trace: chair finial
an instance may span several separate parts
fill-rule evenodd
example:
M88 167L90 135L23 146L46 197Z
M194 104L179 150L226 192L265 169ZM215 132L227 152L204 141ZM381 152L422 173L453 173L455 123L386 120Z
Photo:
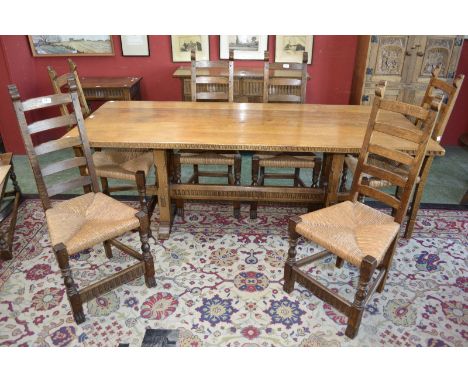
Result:
M440 95L435 95L437 96L434 96L431 102L430 109L431 107L431 110L438 112L440 111L444 96Z
M303 64L307 64L308 62L308 52L304 51L303 54L303 58L302 62Z
M457 75L453 82L453 86L456 88L460 88L463 82L465 76L462 74L458 74L460 75Z
M77 88L76 81L73 75L71 73L67 78L67 82L69 87L69 91L72 92L77 92Z
M375 91L375 95L382 98L384 97L385 91L387 85L387 81L381 80L377 85Z
M17 101L20 100L20 95L18 90L16 84L12 84L8 85L8 88L10 96L13 101Z
M432 77L437 78L438 78L441 70L441 65L439 64L437 64L432 71Z
M235 50L231 49L229 51L229 60L232 61L234 60L234 51Z
M70 71L72 72L76 71L77 67L77 66L72 59L68 58L67 60L69 65Z
M264 61L267 62L269 61L269 51L264 51Z
M192 49L191 52L191 61L195 61L196 59L196 53L195 49Z

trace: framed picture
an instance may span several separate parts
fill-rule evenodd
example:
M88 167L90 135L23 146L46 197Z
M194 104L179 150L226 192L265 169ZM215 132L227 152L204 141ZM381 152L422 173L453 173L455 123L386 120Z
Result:
M275 58L275 62L294 62L301 63L302 61L303 52L306 51L308 54L308 64L311 64L312 60L313 44L313 36L301 35L276 35Z
M209 39L207 35L172 35L171 38L172 54L172 58L173 62L191 62L191 50L195 48L196 54L196 60L205 61L209 60Z
M220 38L220 59L229 59L229 50L234 49L234 59L257 60L263 60L264 56L264 52L268 49L268 35L222 35Z
M122 56L150 56L149 46L148 35L121 35L121 40Z
M111 35L30 35L29 38L32 54L34 57L67 56L112 56L115 54Z

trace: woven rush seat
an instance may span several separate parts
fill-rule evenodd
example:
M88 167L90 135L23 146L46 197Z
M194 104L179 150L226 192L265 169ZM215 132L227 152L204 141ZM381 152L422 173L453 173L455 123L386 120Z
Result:
M147 176L151 167L154 163L153 156L151 152L116 150L107 149L93 153L93 161L95 165L97 177L111 178L124 180L135 181L135 173L138 171L144 171L146 177Z
M260 167L295 168L315 168L315 155L311 154L305 155L297 155L285 153L276 153L260 152L255 154L260 160Z
M85 249L90 248L97 244L109 239L119 236L133 229L138 228L140 224L138 218L134 216L138 211L100 192L98 193L88 193L60 203L50 209L46 210L46 216L52 247L62 242L66 247L68 254L73 254Z
M408 166L394 161L388 160L383 160L370 155L367 163L374 166L390 171L404 177L408 177ZM367 178L370 186L376 188L390 187L392 186L391 182L373 177L369 174L363 173L363 177ZM349 155L345 157L345 162L348 167L353 175L355 172L358 161L358 158ZM419 175L416 179L416 183L419 183L420 178Z
M234 164L236 153L227 153L205 152L197 153L199 152L180 152L180 163L183 164L211 165L223 165L234 166Z
M362 259L368 255L376 259L379 264L399 230L400 225L394 221L393 217L358 202L345 201L336 205L300 216L302 220L296 227L297 233L315 242L345 260L356 266L360 266Z

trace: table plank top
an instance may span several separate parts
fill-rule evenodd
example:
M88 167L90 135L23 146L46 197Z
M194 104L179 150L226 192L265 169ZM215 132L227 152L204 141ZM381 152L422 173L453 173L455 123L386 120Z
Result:
M89 88L100 88L98 87L107 88L115 88L130 87L134 85L140 81L143 77L106 77L80 77L81 84L84 89Z
M273 104L200 102L144 101L109 101L86 119L85 125L91 145L97 147L143 148L168 149L239 150L259 150L266 151L358 153L361 148L370 112L370 106L354 105ZM376 143L382 142L396 149L411 152L417 147L414 143L376 132ZM401 126L414 127L408 120L401 115L389 112L382 112L379 117L383 122L397 123ZM429 155L444 155L444 149L436 142L431 139L428 148ZM73 136L77 134L75 129L65 136Z

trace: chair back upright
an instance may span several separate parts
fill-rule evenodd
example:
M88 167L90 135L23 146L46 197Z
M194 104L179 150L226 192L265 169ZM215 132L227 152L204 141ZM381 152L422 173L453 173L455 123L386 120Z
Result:
M234 98L234 54L233 49L229 51L229 61L196 61L196 50L191 50L191 99L193 103L201 100L206 101L222 101L233 102Z
M436 96L437 97L441 94L444 98L444 103L441 104L441 108L436 122L432 136L435 140L440 141L443 135L457 98L464 80L464 75L457 75L451 84L448 83L438 78L441 69L438 65L432 72L432 75L422 101L422 106L429 107Z
M356 168L351 189L351 200L355 202L361 194L374 199L391 207L394 212L394 219L397 223L401 223L405 216L408 208L410 197L425 156L428 143L434 128L436 119L440 109L441 98L434 98L429 108L408 104L398 101L383 99L386 85L386 81L381 81L377 86L366 132ZM391 195L381 190L362 183L362 179L365 174L387 181L400 188L403 192ZM405 122L404 117L408 116L421 120L421 128L413 127L396 123L386 120L380 120L381 112L389 111L393 113L402 115L401 121ZM369 154L385 161L393 161L403 164L407 170L406 174L394 172L390 169L378 167L368 162ZM385 143L396 139L409 141L415 144L414 155L390 147Z
M55 94L67 93L68 79L71 73L73 76L76 84L78 96L84 118L88 117L92 113L87 103L82 87L79 76L77 70L77 65L70 59L68 59L68 63L70 71L69 73L66 73L59 76L52 66L47 67L50 80ZM66 115L69 111L63 104L60 108L62 115Z
M294 103L305 103L307 82L307 69L308 53L303 51L302 63L269 63L269 51L264 51L263 88L263 103L271 102Z
M29 99L22 102L17 88L14 84L8 86L22 136L35 179L43 207L46 210L52 207L50 197L80 187L87 187L90 191L99 192L99 188L86 131L74 77L71 74L68 80L69 93L63 93ZM53 140L34 146L31 135L63 127L66 126L77 126L78 136L68 137ZM28 124L25 113L51 107L66 107L71 104L71 112L64 115L36 121ZM80 147L84 155L41 166L39 159L44 155L68 148ZM85 174L73 179L54 184L50 181L46 182L47 177L72 168L86 168Z

